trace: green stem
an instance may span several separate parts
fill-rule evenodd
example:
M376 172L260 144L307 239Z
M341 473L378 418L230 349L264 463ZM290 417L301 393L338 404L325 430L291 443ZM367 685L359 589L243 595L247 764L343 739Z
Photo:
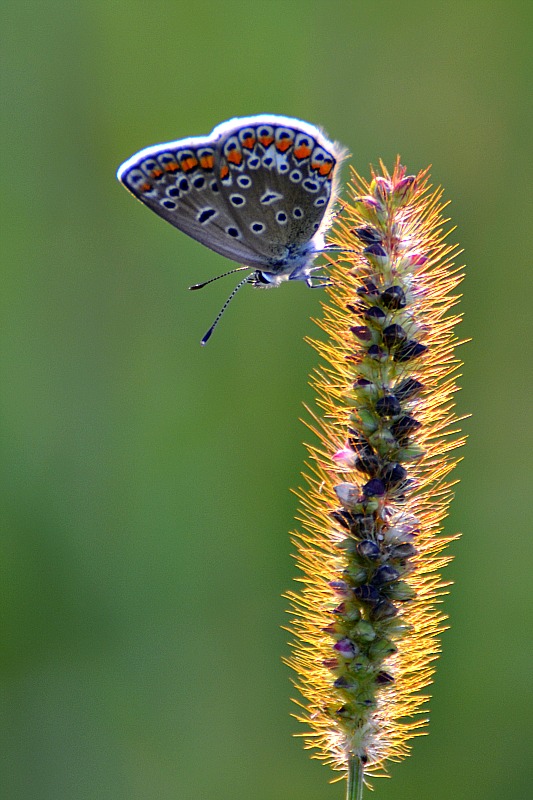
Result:
M346 800L362 800L363 794L363 781L364 771L363 766L359 757L354 756L350 759L348 771L347 785Z

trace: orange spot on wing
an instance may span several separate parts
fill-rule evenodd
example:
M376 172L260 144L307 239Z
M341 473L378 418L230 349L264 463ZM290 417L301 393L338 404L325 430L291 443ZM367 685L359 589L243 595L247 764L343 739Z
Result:
M150 183L146 182L139 187L139 191L144 193L148 192L152 189L152 185Z
M200 160L200 164L202 168L207 169L212 169L214 162L214 157L211 155L205 155L207 156L203 156Z
M165 171L170 172L174 172L179 170L180 168L177 162L168 162L165 166Z
M264 135L266 136L261 136L259 137L259 141L263 146L267 147L273 142L274 138L272 135Z
M255 136L249 136L242 140L242 142L243 146L247 149L253 149L254 146L256 141Z
M332 161L327 161L329 162L324 162L319 168L319 174L322 176L329 176L332 170L334 165Z
M301 145L294 149L294 156L298 159L304 159L309 157L312 151L311 148L305 145Z
M242 153L235 149L229 152L226 157L229 162L237 165L241 164L243 160Z
M220 178L223 179L227 177L229 173L229 168L227 165L223 165L220 169Z
M154 178L158 178L163 174L163 170L159 169L161 168L156 168L151 171L151 176Z
M293 142L293 140L287 138L283 138L276 142L276 149L281 152L285 152L292 146Z
M318 161L312 162L311 166L314 170L318 171L321 176L325 176L329 175L332 170L334 165L334 161L328 160L330 161Z
M196 158L190 157L182 160L181 165L184 172L187 172L195 168L198 164L198 160Z

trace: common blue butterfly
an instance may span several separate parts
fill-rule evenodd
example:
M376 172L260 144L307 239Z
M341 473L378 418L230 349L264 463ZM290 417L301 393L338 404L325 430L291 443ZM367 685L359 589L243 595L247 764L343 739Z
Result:
M337 195L338 167L346 152L312 124L288 117L265 114L229 120L218 125L209 136L188 138L152 146L138 152L121 165L116 176L131 193L160 216L185 233L220 254L243 265L224 274L251 269L253 270L236 286L201 343L206 343L231 299L244 284L265 288L279 285L286 280L303 280L312 288L328 284L324 276L316 275L315 256L326 249L324 235L331 223L333 205ZM190 288L201 288L222 275Z

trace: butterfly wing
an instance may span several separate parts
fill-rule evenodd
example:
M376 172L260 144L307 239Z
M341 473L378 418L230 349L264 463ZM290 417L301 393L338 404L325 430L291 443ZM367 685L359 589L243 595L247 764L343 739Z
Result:
M328 227L337 189L336 182L339 163L345 152L329 140L314 126L296 119L272 115L261 115L253 117L231 120L218 126L213 132L215 143L215 168L222 198L241 236L250 248L262 256L264 266L284 260L290 247L294 251L306 246L318 232Z
M345 153L312 125L295 119L272 115L261 115L231 120L216 127L210 136L184 139L147 148L134 155L119 168L117 177L131 193L160 216L182 231L221 255L255 269L268 269L287 258L288 252L296 253L327 227L336 192L337 166Z
M177 228L216 252L232 260L255 267L261 266L262 260L242 240L226 202L222 199L219 180L215 174L215 156L214 141L212 137L195 137L148 147L134 155L119 168L117 177L135 197Z

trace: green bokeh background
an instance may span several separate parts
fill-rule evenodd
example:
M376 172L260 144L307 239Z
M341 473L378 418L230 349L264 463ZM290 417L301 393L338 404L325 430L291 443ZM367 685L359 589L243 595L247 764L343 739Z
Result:
M464 531L447 576L456 582L444 606L452 618L433 689L430 736L415 741L414 755L377 784L376 799L447 798L522 800L530 795L531 646L530 429L530 357L533 5L525 0L434 2L274 0L261 3L122 0L27 2L4 0L1 12L3 51L1 430L2 441L1 638L1 797L7 800L286 800L340 800L343 787L329 784L330 772L304 754L291 713L289 673L279 659L287 652L283 593L295 575L288 535L297 505L288 488L297 486L304 456L301 402L313 400L306 380L317 359L302 337L313 333L321 297L298 284L272 292L242 291L206 349L198 343L232 282L191 295L185 287L228 268L229 263L173 229L133 200L114 179L119 163L151 143L204 133L231 116L268 112L296 116L320 125L351 149L353 164L364 173L381 157L390 166L398 152L411 172L432 164L433 182L444 185L468 269L463 291L464 375L458 413L472 412L457 495L446 531Z

